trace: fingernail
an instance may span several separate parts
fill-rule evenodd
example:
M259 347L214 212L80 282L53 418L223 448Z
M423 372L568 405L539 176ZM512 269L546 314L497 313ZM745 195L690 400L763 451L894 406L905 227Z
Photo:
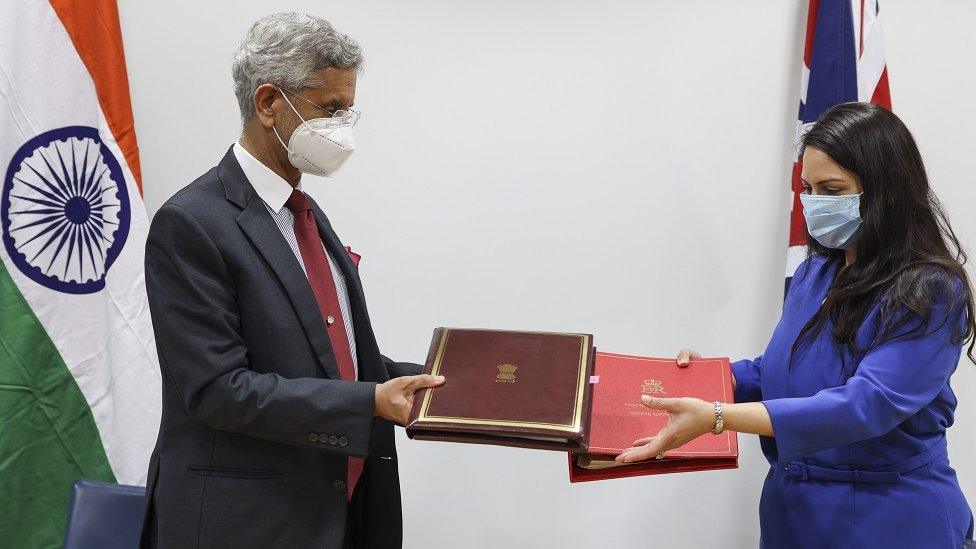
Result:
M439 376L441 375L435 377L438 382L443 382L447 379L443 376Z
M641 399L643 403L651 403L652 401L652 397L646 395L642 395Z

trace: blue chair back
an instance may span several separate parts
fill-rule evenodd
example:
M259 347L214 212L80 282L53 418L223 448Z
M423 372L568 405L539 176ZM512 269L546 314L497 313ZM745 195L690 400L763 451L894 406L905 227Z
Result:
M67 528L64 543L64 549L133 549L138 547L145 505L145 487L130 486L107 483L84 479L80 479L73 485L69 507Z

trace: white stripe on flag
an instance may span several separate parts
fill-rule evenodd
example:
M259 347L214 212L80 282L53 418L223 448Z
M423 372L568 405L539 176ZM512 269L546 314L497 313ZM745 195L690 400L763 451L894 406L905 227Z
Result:
M808 257L808 250L807 246L790 246L788 249L785 276L788 278L793 276L799 266Z
M876 0L865 0L864 31L864 49L857 62L858 89L858 101L870 102L886 65L882 30L879 17L875 14L876 6Z

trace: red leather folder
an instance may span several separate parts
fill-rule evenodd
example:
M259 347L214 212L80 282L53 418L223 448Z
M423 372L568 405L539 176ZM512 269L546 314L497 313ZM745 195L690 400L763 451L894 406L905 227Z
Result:
M663 460L654 459L634 464L611 466L612 460L636 440L655 434L667 424L667 413L645 407L640 400L643 394L664 398L692 396L711 402L716 401L727 403L733 401L732 377L728 358L707 358L694 360L688 368L677 368L674 358L652 358L597 352L592 379L592 401L587 444L585 452L570 452L568 457L570 482L579 482L668 473L738 468L737 432L725 431L718 435L707 434L667 453Z

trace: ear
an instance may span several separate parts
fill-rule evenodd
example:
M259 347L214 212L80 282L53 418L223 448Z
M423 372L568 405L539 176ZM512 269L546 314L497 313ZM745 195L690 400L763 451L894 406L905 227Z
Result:
M263 84L256 88L253 95L253 99L255 111L255 117L265 128L271 128L275 122L274 116L275 104L280 94L278 88L271 84Z

